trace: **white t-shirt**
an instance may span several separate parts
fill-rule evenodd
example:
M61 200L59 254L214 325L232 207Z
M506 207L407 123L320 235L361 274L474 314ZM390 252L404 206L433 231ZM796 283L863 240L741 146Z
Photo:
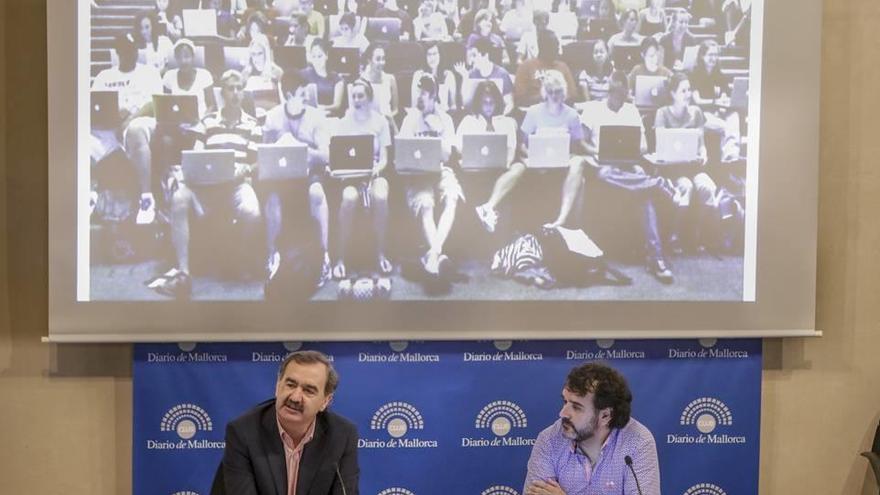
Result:
M133 114L137 113L145 104L152 101L152 95L163 93L163 84L158 69L150 65L137 64L134 70L126 73L121 71L116 67L109 68L102 71L93 79L92 90L101 91L119 91L119 108Z
M612 111L608 106L606 101L588 101L583 106L583 111L581 115L581 122L587 131L586 140L598 150L600 145L599 138L600 128L603 126L636 126L640 128L641 142L642 150L646 149L646 142L645 131L640 114L636 106L631 103L624 103L620 109L616 112Z
M179 86L178 79L179 69L173 69L166 72L163 78L163 82L165 89L173 95L193 95L197 96L199 116L204 117L206 113L207 107L205 99L205 89L213 86L213 78L210 72L201 68L196 68L196 75L192 86L188 89L184 89Z

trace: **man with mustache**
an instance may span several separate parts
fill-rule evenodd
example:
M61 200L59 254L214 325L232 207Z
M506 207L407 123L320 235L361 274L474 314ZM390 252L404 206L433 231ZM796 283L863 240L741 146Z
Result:
M339 378L327 356L317 351L298 351L289 355L280 366L275 392L275 398L261 403L228 424L226 431L224 455L213 484L211 494L260 495L357 495L359 472L357 456L358 433L354 424L327 409L332 399Z
M604 495L609 494L632 495L660 495L660 480L656 445L652 433L642 424L630 417L632 395L625 379L620 373L605 364L587 363L570 370L562 392L562 407L557 421L539 434L530 456L523 495Z

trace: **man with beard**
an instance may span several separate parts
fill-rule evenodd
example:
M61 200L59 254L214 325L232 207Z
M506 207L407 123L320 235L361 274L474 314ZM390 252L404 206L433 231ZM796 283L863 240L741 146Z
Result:
M557 421L539 434L530 456L523 495L563 495L567 494L598 495L612 494L631 495L660 495L659 467L655 441L651 432L643 425L630 417L632 395L625 379L620 373L605 364L587 363L572 369L568 375L562 393L562 407Z
M298 351L289 355L280 366L275 392L275 398L261 403L240 417L230 422L226 429L226 444L221 465L213 484L211 493L261 495L268 494L357 495L359 472L357 456L358 434L355 425L341 416L327 410L338 382L338 376L327 356L317 351Z

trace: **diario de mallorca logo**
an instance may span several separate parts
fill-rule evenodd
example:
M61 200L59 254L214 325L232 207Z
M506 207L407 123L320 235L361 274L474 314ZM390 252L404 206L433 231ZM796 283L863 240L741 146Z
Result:
M376 353L364 352L358 352L358 363L440 363L440 354L431 354L416 352L405 352L409 345L409 341L392 341L388 343L391 352L380 352Z
M278 350L262 351L251 351L251 362L258 363L280 363L286 359L290 354L299 350L304 346L302 342L291 341L293 342L283 342ZM334 362L334 356L325 353L329 361Z
M380 495L416 495L415 493L405 488L399 487L392 487L383 490L377 494Z
M175 492L171 495L200 495L196 492L192 491L177 491L179 492Z
M175 363L209 363L228 362L228 355L224 353L214 353L199 351L196 350L198 344L192 343L178 343L178 351L150 352L147 353L147 363L153 364L156 363L168 364Z
M720 487L714 484L708 483L700 483L689 488L683 495L727 495L727 493Z
M702 397L691 401L682 411L679 421L681 426L694 426L700 435L686 434L679 435L673 434L667 434L667 444L746 444L746 436L736 436L725 433L715 433L719 427L731 427L734 423L733 414L728 406L718 398Z
M475 419L475 427L478 431L483 430L492 431L493 437L485 436L473 438L465 437L461 439L461 447L508 447L533 446L536 439L519 436L509 436L513 429L520 429L528 426L527 416L520 406L513 402L504 400L497 400L489 403L480 410Z
M622 344L616 345L615 339L600 339L596 341L597 350L583 349L568 349L565 353L565 360L572 360L585 361L596 360L631 359L645 359L646 355L645 351L637 351L626 348L626 341Z
M178 439L147 439L147 450L187 450L210 449L222 449L226 446L224 441L217 441L195 438L199 432L214 432L212 419L208 413L198 405L190 403L183 403L174 406L165 413L160 422L159 429L162 433L175 435Z
M373 415L370 422L370 431L385 431L390 438L358 439L358 448L435 448L439 445L436 439L411 438L406 435L412 431L424 429L424 419L416 407L406 402L397 401L387 403L378 408Z
M481 492L481 495L519 495L518 491L514 489L507 486L498 485L494 485Z
M680 347L670 347L668 350L668 359L744 359L749 357L748 351L742 350L736 350L717 346L719 340L712 338L698 339L701 349L696 349Z
M463 362L471 363L476 362L482 363L489 362L516 361L543 361L543 353L535 352L512 351L513 341L493 341L493 345L496 351L492 352L464 352L462 355Z

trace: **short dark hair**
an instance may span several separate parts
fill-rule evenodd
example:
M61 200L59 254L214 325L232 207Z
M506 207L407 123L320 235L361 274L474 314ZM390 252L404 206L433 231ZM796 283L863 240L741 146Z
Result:
M676 71L672 76L667 79L666 84L666 88L670 94L678 90L679 86L686 81L690 81L688 74L682 71Z
M646 36L642 41L640 45L640 51L643 56L649 48L653 47L659 50L660 46L658 41L652 36Z
M629 91L629 81L626 73L620 69L616 69L611 73L610 82L615 82L623 85Z
M597 411L608 408L612 409L610 425L611 428L622 428L630 421L632 395L625 378L617 371L604 363L590 362L573 368L568 374L565 384L566 389L580 396L585 396L589 393L593 393L593 405Z
M484 55L490 54L495 46L488 38L483 37L478 39L474 42L473 46L479 54Z
M357 20L355 14L351 12L347 12L342 14L339 20L339 25L343 25L343 24L347 25L353 29L355 27Z
M333 393L337 387L339 382L339 377L328 356L318 351L310 350L297 351L290 354L283 360L279 368L278 377L279 382L283 377L287 367L290 362L295 362L298 364L314 364L319 363L325 365L327 372L327 376L324 391L325 395L329 395Z

